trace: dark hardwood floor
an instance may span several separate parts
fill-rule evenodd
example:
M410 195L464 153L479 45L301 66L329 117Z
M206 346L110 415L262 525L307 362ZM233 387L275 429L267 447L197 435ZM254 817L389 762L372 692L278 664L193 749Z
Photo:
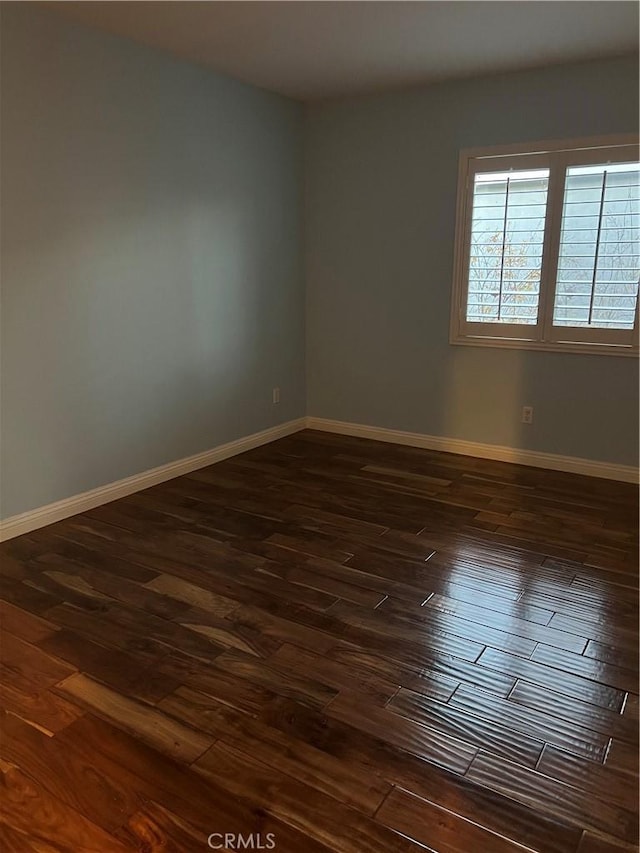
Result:
M300 853L397 853L429 849L443 853L607 853L638 848L638 622L637 493L630 485L307 431L2 544L0 588L2 633L0 847L4 851L189 851L243 848L251 832L253 848Z

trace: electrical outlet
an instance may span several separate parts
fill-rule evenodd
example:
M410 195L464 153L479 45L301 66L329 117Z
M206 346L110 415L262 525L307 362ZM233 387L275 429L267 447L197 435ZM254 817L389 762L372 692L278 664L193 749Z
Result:
M279 404L280 402L280 389L279 387L275 387L272 391L272 400L273 404Z
M523 406L522 411L521 420L523 424L533 424L533 406Z

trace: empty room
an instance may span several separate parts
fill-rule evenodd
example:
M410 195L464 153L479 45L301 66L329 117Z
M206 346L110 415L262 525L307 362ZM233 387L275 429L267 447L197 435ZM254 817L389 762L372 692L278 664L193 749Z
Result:
M304 853L638 853L638 533L640 205L638 3L619 0L356 2L62 2L0 2L0 334L0 849L9 853L180 853L250 850Z

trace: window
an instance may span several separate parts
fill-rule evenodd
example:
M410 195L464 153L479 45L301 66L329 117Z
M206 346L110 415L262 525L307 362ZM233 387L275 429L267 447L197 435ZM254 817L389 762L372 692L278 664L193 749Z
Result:
M640 167L637 144L628 139L602 144L586 141L474 152L462 152L460 163L451 338L453 343L622 354L637 353L638 333L638 292L640 277Z

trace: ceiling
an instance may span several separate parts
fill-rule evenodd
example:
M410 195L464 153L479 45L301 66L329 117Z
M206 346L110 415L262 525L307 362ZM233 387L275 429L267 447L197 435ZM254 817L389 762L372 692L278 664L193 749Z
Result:
M630 53L638 48L638 3L606 0L556 0L531 2L527 0L423 2L348 0L344 2L158 2L48 2L47 7L79 21L173 53L254 85L302 100L306 100L385 90L440 80Z

